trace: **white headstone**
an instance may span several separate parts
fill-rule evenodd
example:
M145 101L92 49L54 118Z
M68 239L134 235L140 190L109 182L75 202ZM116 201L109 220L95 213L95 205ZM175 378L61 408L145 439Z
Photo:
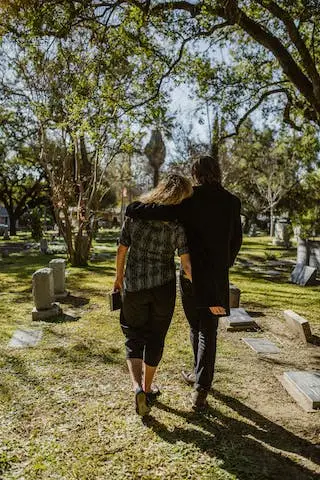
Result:
M34 302L35 306L37 310L45 310L51 308L54 300L54 291L53 276L53 272L51 268L43 268L35 272L32 277L32 283L33 287L32 290Z
M43 238L40 241L40 249L41 253L46 254L48 253L48 243L47 239Z
M57 294L64 294L65 292L65 265L66 263L64 259L54 259L49 262L49 267L52 269L53 273L54 293Z

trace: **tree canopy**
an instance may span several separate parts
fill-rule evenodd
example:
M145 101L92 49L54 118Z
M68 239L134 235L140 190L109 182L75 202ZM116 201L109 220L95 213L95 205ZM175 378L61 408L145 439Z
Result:
M229 130L229 134L237 133L239 127L254 109L263 105L282 112L284 121L301 130L305 121L320 124L320 84L319 65L320 43L320 10L317 0L274 1L270 0L247 1L235 0L174 1L126 0L50 0L10 0L2 2L2 31L16 37L26 34L35 37L55 38L63 42L78 32L87 32L86 43L100 53L101 66L107 79L128 72L130 81L123 81L117 86L115 95L118 111L127 112L133 108L138 109L165 92L167 77L198 78L198 93L217 102L234 128ZM138 89L142 82L144 89L143 93Z

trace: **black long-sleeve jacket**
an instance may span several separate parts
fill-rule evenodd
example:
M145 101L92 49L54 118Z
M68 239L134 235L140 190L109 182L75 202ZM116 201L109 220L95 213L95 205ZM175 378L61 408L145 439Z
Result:
M197 307L223 306L229 316L229 284L228 271L234 262L242 242L242 234L240 214L240 200L217 183L194 187L193 196L178 205L172 206L145 204L136 201L127 207L126 215L135 218L139 218L147 220L171 220L178 219L183 225L186 231L192 266L193 286Z

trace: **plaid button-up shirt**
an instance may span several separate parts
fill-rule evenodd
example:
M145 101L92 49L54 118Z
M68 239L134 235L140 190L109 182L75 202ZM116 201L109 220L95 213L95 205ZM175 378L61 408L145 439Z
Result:
M175 278L175 268L174 257L176 249L179 256L188 252L187 240L183 227L177 222L147 221L136 219L132 219L127 217L124 222L121 233L120 240L120 244L129 247L129 251L126 266L124 285L125 289L129 291L137 291L163 285L169 282Z

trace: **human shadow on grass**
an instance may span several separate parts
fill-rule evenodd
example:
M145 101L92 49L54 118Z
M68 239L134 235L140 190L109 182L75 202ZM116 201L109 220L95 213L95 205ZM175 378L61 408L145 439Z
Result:
M88 304L90 301L91 300L87 298L70 294L64 298L60 298L59 301L60 304L71 305L75 308L79 308L83 306Z
M118 352L117 349L111 348L107 350L100 352L94 352L91 347L84 344L80 342L77 344L70 347L58 346L54 347L54 346L49 349L51 354L59 358L67 360L75 364L88 364L88 361L92 360L104 364L109 364L118 365L123 363L122 358L117 357Z
M305 466L297 464L296 458L289 458L291 453L308 459L319 465L319 449L312 443L297 436L258 413L236 399L215 391L214 396L245 419L241 420L226 415L217 409L210 406L204 414L184 412L157 402L156 406L161 409L185 419L189 425L189 428L175 427L170 423L170 429L152 416L146 417L144 423L166 442L192 444L202 452L223 462L222 468L240 480L312 480L319 479L319 474L313 472ZM288 457L284 456L283 451L288 452ZM192 429L192 425L199 428L199 430Z
M61 314L51 318L43 319L41 321L47 324L49 323L52 324L59 324L64 323L75 322L79 321L81 317L80 315L76 315L65 313L61 313Z

